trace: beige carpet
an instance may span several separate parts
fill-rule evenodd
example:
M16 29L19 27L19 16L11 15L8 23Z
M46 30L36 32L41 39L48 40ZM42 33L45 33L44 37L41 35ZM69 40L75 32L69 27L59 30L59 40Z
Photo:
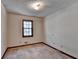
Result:
M60 52L53 49L41 43L41 44L30 45L28 46L20 47L8 49L8 50L3 59L74 59L72 58L71 58L68 56L61 53Z

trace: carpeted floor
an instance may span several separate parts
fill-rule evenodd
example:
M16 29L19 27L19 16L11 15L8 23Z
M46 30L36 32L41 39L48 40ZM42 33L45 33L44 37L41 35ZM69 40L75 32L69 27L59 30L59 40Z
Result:
M68 56L61 53L60 52L53 49L41 43L42 44L38 44L26 46L14 48L8 49L8 50L3 59L74 59L72 58L71 58Z

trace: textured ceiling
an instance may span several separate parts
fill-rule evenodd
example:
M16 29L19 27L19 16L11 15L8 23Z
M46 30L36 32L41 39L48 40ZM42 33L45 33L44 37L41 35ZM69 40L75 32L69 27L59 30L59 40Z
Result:
M6 8L8 12L16 13L25 15L36 16L47 16L51 14L52 13L54 13L60 10L64 9L77 2L77 0L39 0L44 3L45 7L44 5L44 8L38 11L35 10L29 5L35 2L37 0L2 0L2 2Z

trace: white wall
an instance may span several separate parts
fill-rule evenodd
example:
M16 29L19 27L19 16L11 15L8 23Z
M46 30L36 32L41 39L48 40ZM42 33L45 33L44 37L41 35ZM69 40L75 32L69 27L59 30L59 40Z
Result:
M7 48L7 13L5 7L4 8L3 4L1 4L1 55L2 57L4 53Z
M77 25L78 21L77 17L78 19L77 15L78 17L77 12L78 14L77 9L77 3L75 3L75 4L63 10L61 10L59 11L54 14L52 14L46 17L45 22L45 27L46 31L45 29L46 34L45 32L46 36L46 41L44 42L62 51L64 51L64 52L76 57L77 57L77 51L78 53L77 48L77 40L78 42L77 35L78 35L77 32Z
M27 42L27 44L35 43L39 42L43 42L44 41L43 32L43 18L35 17L26 16L14 14L15 13L9 13L8 16L8 47L16 46L21 45L25 45L26 43L24 42ZM31 37L23 38L22 35L22 20L24 19L29 20L33 20L33 28L34 26L33 31L34 29L33 34L35 36Z

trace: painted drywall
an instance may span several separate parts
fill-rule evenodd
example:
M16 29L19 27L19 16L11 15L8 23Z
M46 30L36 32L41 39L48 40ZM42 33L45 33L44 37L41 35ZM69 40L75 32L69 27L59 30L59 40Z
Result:
M22 45L35 43L39 42L43 42L44 39L43 34L43 18L37 17L25 16L12 13L8 13L8 47L17 46ZM24 19L29 20L33 20L33 37L24 37L23 39L22 34L22 20ZM28 43L25 43L26 42Z
M75 57L77 57L77 51L78 53L77 48L77 44L78 40L77 37L78 33L77 35L77 29L78 19L77 20L78 16L77 12L78 14L77 7L77 3L73 4L72 6L70 6L67 8L63 10L59 10L59 11L46 17L45 20L45 32L46 36L45 34L46 38L46 41L44 42L62 51Z
M2 57L4 53L7 48L7 12L3 4L1 2L1 55Z

